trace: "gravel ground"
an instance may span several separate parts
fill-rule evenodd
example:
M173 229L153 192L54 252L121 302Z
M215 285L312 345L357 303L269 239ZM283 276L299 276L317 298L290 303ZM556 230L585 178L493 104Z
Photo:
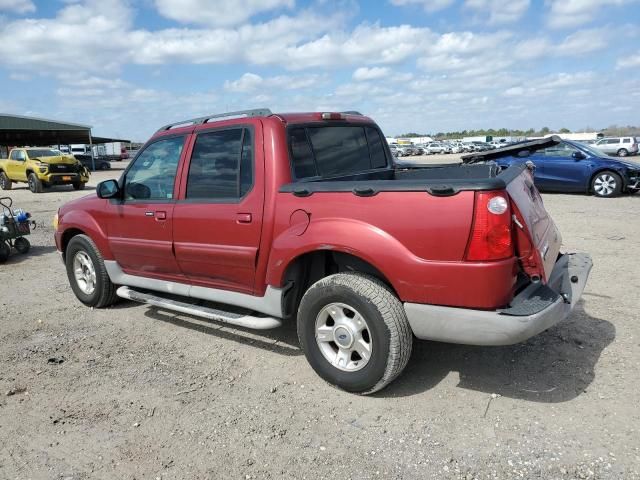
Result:
M563 479L585 478L640 479L639 385L640 375L640 316L638 307L640 242L640 195L607 200L579 195L543 195L547 207L563 232L565 250L591 252L595 265L580 305L567 320L521 345L487 348L417 341L407 371L387 389L371 397L358 397L334 389L315 376L298 347L293 324L267 333L255 333L124 302L104 311L83 307L74 297L53 243L51 220L59 204L86 194L61 187L36 196L20 186L11 192L16 206L28 209L40 224L31 237L33 248L28 256L13 255L0 272L0 479L108 479L293 478L490 479L529 478ZM119 174L113 171L93 174L92 183Z

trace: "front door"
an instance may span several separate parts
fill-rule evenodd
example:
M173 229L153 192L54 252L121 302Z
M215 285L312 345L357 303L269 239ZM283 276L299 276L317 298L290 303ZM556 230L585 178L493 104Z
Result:
M195 284L253 294L257 259L260 243L264 198L264 159L260 124L257 120L253 125L235 125L211 130L203 127L196 131L190 161L183 170L183 192L174 209L174 247L177 260L183 273Z
M175 197L178 187L177 176L179 163L184 149L185 135L162 138L148 145L136 158L125 174L123 185L124 200L112 200L109 206L109 213L107 225L109 244L117 263L128 273L148 276L171 277L180 276L180 271L173 253L173 217Z
M536 182L541 189L560 191L584 191L587 180L586 177L588 174L588 161L582 156L577 158L572 155L580 150L570 145L565 143L560 144L549 147L540 152L542 160L540 163L542 167L540 173L536 172Z
M20 149L13 149L7 163L7 174L12 180L19 181L27 181L25 163L27 159L26 152Z

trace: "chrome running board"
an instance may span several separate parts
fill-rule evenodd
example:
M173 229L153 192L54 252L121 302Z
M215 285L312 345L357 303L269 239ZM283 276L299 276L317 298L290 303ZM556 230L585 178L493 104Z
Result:
M260 297L232 291L203 287L127 274L120 267L116 261L105 259L104 263L108 274L112 282L116 285L121 285L166 293L179 296L188 297L235 306L262 313L277 318L283 318L282 301L285 289L268 286L264 296Z
M192 315L237 326L253 329L264 330L280 327L282 323L279 319L268 317L258 317L224 311L174 300L134 290L126 286L118 287L116 292L119 297L141 303L168 310Z

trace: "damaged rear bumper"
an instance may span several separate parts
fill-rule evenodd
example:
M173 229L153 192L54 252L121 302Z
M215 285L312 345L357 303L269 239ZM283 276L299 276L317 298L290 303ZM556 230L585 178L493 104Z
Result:
M532 284L515 297L508 308L496 311L489 311L410 303L404 304L408 320L414 333L417 338L452 343L493 346L519 343L553 326L568 316L580 299L592 266L591 256L581 253L560 255L546 285Z

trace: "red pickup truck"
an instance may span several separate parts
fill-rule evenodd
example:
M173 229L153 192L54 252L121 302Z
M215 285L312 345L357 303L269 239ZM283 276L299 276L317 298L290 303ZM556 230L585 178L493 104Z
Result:
M409 360L413 338L479 345L502 345L520 342L554 325L568 315L582 294L592 263L587 254L560 254L561 238L534 185L530 167L518 164L502 171L492 161L430 167L397 165L380 130L372 120L355 112L273 114L267 109L208 116L162 127L139 152L120 178L99 183L96 195L69 202L57 212L55 238L74 292L82 303L99 308L113 304L120 297L239 326L260 329L277 327L284 321L296 321L300 343L311 366L323 379L350 392L375 393L399 375ZM535 141L522 146L508 147L510 156L519 148L537 149Z

